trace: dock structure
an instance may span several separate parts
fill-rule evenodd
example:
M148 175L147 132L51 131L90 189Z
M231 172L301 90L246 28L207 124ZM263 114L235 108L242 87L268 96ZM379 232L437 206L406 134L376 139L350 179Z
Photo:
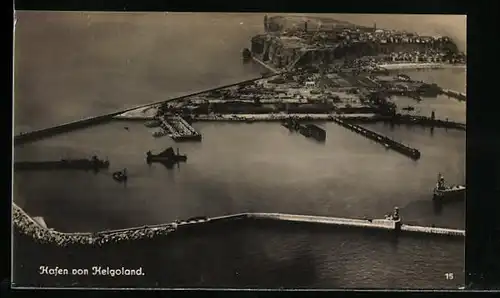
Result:
M169 117L165 116L160 118L162 122L161 125L162 129L164 129L173 140L177 142L188 141L202 141L202 135L198 132L185 120L181 116L177 116Z
M460 92L454 90L448 89L441 89L441 93L448 96L449 97L454 98L460 101L466 101L466 93Z
M326 140L326 131L322 128L315 124L306 124L300 123L297 119L291 118L289 118L282 123L283 126L287 128L291 131L297 131L304 136L308 138L313 138L318 141L323 142Z
M344 127L363 136L380 144L386 147L387 149L391 149L404 155L409 157L414 160L418 160L421 155L419 150L412 148L401 143L391 139L387 137L355 124L352 124L336 116L333 121L339 125Z

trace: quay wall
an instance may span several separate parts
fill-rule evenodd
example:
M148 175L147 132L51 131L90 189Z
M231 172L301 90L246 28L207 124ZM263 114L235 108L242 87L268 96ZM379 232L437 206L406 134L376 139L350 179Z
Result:
M266 78L276 76L276 74L271 74L269 75L263 76L230 84L196 92L194 93L190 93L177 97L138 106L98 116L94 116L55 126L16 135L13 137L14 146L30 142L32 142L59 134L68 132L73 130L80 129L99 124L111 121L114 117L124 113L138 109L173 101L185 99L185 98L225 88L236 86L241 84L250 83Z
M310 113L270 113L266 114L204 114L192 115L191 120L195 122L263 122L281 121L291 119L295 119L305 121L334 121L334 116L352 124L363 123L372 123L383 122L398 125L417 125L426 127L456 129L466 131L466 124L457 122L438 119L432 119L428 117L420 116L385 116L372 113L354 114L345 114L339 113L335 114L325 113L320 114ZM153 117L142 116L138 115L118 115L113 118L118 121L145 121L152 120Z
M203 121L229 121L233 122L242 121L281 121L293 118L298 120L317 121L332 121L334 116L331 114L297 114L278 113L274 114L233 114L211 115L198 115L191 120L200 122Z

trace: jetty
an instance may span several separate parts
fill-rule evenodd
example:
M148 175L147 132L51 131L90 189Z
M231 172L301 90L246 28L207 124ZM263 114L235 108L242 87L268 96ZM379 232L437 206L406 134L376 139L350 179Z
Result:
M404 155L414 160L418 160L421 156L421 154L419 150L412 148L373 131L370 130L355 124L350 123L340 118L334 118L334 122L341 126L346 128L361 135L382 145L387 149L391 149Z
M108 169L110 164L108 160L101 160L96 157L98 156L94 156L90 159L62 159L58 161L14 161L14 171L38 171L61 170L91 170L98 171L102 169Z
M160 117L162 122L160 126L173 140L177 142L188 141L202 141L202 135L193 128L186 120L179 116L174 116L170 117L166 116Z

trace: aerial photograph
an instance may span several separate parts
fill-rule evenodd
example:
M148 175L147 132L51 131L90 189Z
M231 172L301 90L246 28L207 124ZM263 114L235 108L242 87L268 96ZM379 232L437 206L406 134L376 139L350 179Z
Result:
M466 15L449 15L126 12L81 12L15 11L14 40L12 246L12 287L26 288L289 289L459 289L465 287L465 226L466 62Z

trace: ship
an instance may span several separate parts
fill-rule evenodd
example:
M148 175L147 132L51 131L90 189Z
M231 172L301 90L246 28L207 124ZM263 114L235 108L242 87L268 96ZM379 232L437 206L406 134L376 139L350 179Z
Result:
M14 170L18 171L21 170L66 170L70 169L79 170L92 170L96 171L109 168L110 164L108 160L101 160L96 157L98 156L94 156L90 159L62 159L58 161L22 161L14 162Z
M169 147L162 152L158 154L154 154L153 155L151 151L146 152L146 162L149 164L156 162L161 163L168 166L171 165L181 162L185 162L187 161L187 157L188 156L179 154L179 150L177 147L177 154L172 147Z
M465 198L466 187L463 185L447 185L442 174L438 173L438 180L435 187L433 191L433 200L440 202L456 200L461 200Z

